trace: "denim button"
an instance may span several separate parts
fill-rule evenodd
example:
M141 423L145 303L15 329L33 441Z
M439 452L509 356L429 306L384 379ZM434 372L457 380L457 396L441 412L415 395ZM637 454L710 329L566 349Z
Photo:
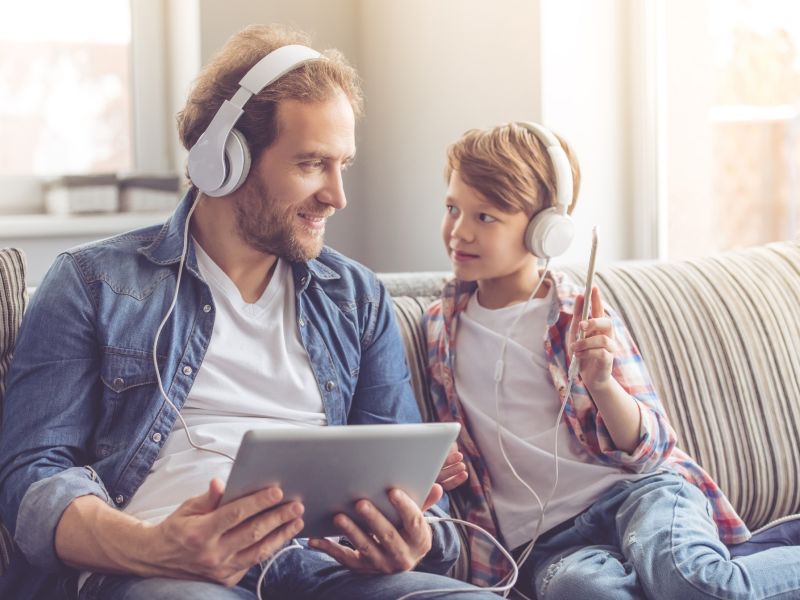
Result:
M112 386L115 391L120 391L124 385L124 379L118 377L113 380Z
M332 381L328 381L325 385L325 389L328 391L332 391L335 387L335 383Z
M193 371L191 367L189 366L184 366L183 369L183 374L188 376L192 374Z
M123 504L124 500L124 496L120 495L117 495L114 500L117 505L119 505Z
M156 443L158 443L161 441L162 437L162 436L159 432L155 432L152 436L152 440Z
M207 304L206 303L203 307L203 312L207 313L211 312L212 308L211 305Z

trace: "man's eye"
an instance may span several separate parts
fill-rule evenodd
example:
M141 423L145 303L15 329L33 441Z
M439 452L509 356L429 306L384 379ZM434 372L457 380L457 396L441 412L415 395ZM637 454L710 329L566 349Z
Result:
M315 160L313 161L307 161L302 163L301 165L304 169L311 170L316 170L320 169L324 166L324 162L321 160Z

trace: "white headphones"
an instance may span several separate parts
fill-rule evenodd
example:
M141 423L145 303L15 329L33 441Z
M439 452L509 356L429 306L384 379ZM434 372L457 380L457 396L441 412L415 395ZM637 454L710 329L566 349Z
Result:
M531 253L540 258L547 259L561 255L566 251L574 237L574 224L567 210L573 199L573 181L571 165L566 153L555 135L540 124L529 122L516 122L519 126L523 127L532 133L545 144L555 173L556 201L555 205L541 211L532 218L525 232L524 239L525 246Z
M230 100L225 100L206 129L189 151L188 160L188 170L191 181L200 191L209 196L219 197L232 193L244 182L250 169L251 159L247 142L242 133L233 127L244 112L243 107L248 100L280 77L305 63L323 57L320 53L308 47L300 45L288 45L279 48L266 55L247 72L239 82L240 87Z

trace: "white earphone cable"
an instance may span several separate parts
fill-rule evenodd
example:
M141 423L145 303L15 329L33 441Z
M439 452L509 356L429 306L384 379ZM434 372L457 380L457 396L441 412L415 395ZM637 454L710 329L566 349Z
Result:
M499 399L499 389L504 369L503 361L507 344L513 331L524 313L528 305L536 295L542 283L549 272L549 260L547 260L541 277L528 300L506 333L501 348L501 354L495 370L495 406L497 414L497 431L498 441L502 456L514 477L529 491L536 501L540 509L540 514L531 540L520 555L515 564L520 569L532 552L541 530L546 511L558 485L559 477L558 446L558 429L561 423L566 405L571 396L575 378L578 373L578 363L573 352L571 357L566 388L566 392L555 422L553 445L554 467L554 482L543 504L537 492L517 473L506 452L502 439L503 422ZM527 596L518 590L514 592L526 600L530 600ZM510 577L513 573L509 573L502 579L501 583ZM582 339L583 333L581 330L578 334L578 339Z
M164 388L157 360L157 347L159 338L165 325L176 305L188 250L188 234L191 217L199 201L200 192L198 190L194 201L187 215L184 230L182 251L176 281L175 290L172 301L156 332L153 344L152 356L159 390L163 398L175 412L183 427L187 440L191 447L198 450L213 453L224 457L234 462L235 458L224 452L209 448L205 448L196 444L192 438L187 424L179 409L174 404L168 396Z

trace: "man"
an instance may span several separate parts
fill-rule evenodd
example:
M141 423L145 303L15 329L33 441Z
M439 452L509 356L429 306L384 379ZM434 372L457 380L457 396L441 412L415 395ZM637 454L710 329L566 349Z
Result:
M243 431L255 428L419 421L389 297L371 272L322 245L326 219L346 205L341 173L355 155L354 122L362 104L356 74L335 50L322 57L295 66L249 100L236 124L237 139L250 148L251 168L242 162L242 180L210 189L194 180L209 179L189 154L192 187L165 226L147 228L74 249L59 256L35 295L25 317L8 381L4 424L0 439L0 515L21 547L0 590L17 598L80 598L215 599L254 598L260 566L301 531L303 506L297 502L281 504L281 489L269 488L220 507L223 484ZM451 526L429 525L418 507L398 489L389 496L403 523L396 529L366 500L358 504L362 527L340 514L335 521L353 547L318 539L276 558L261 588L269 598L396 598L414 591L466 586L442 576L457 557L458 540ZM304 35L277 27L249 27L233 37L199 76L178 121L182 143L192 149L207 129L221 104L238 93L239 79L274 49L307 42ZM442 489L436 485L422 507L437 512ZM495 597L475 589L458 598Z

